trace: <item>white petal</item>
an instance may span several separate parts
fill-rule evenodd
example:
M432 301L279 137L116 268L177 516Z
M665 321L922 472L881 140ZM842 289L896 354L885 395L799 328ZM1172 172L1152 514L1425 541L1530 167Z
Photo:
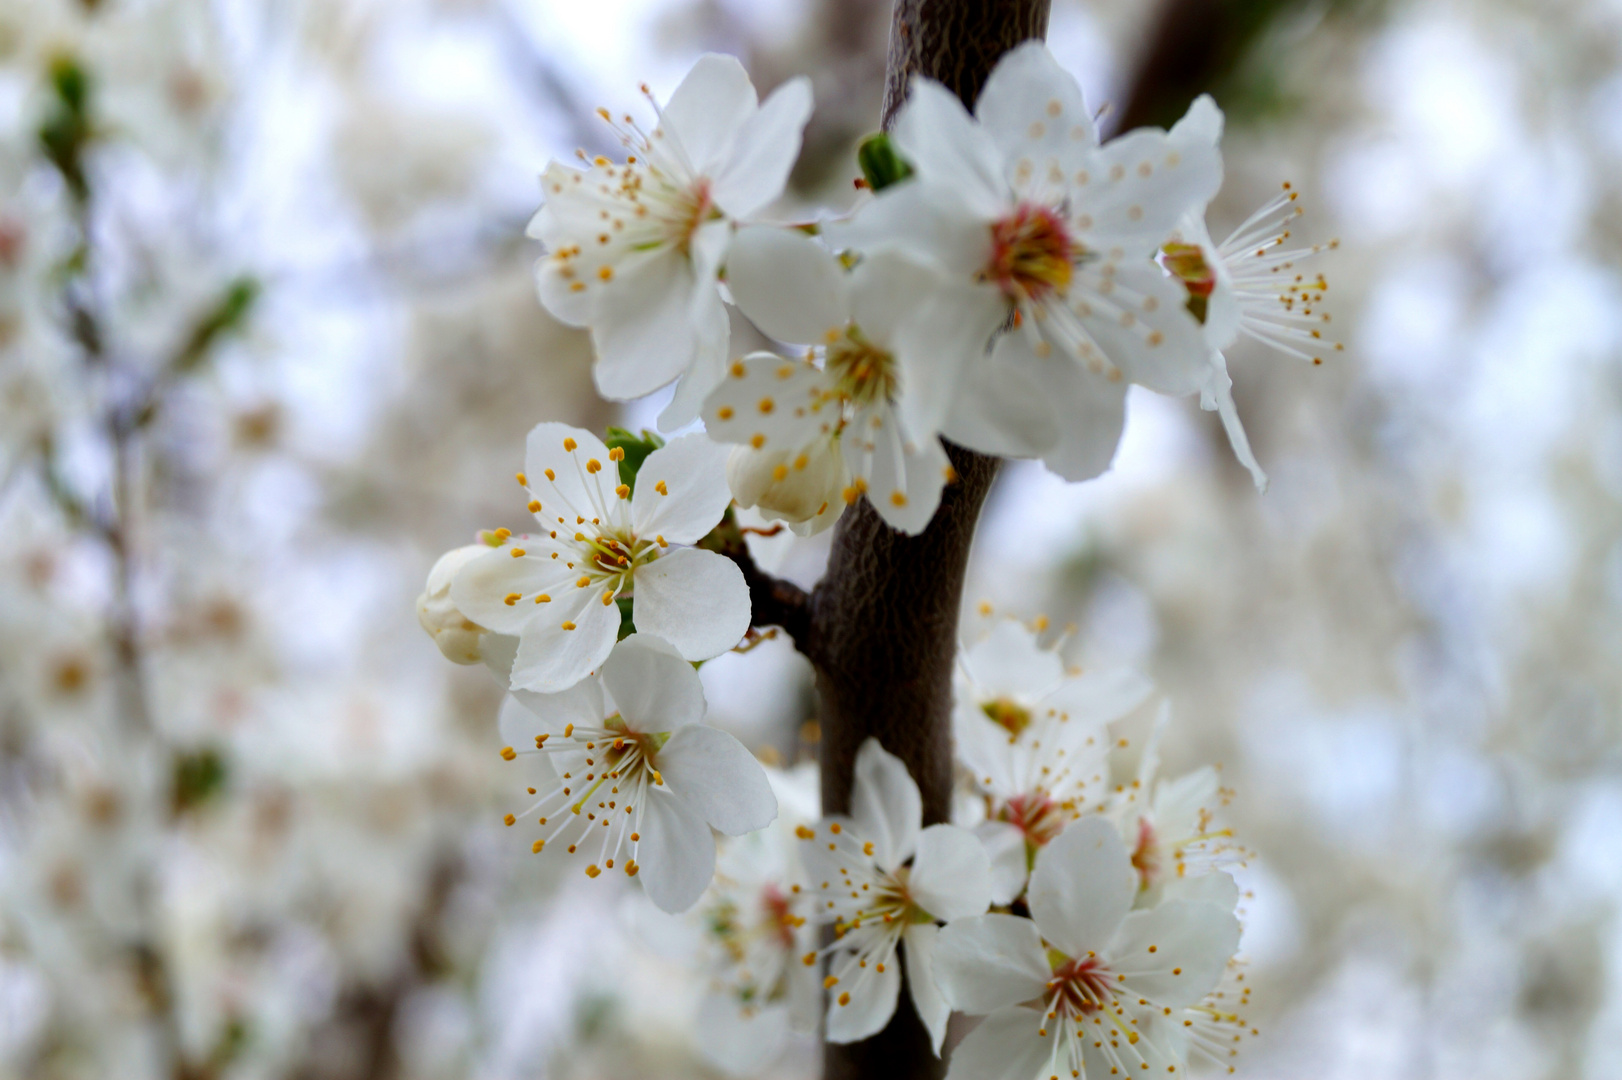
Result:
M1232 397L1232 383L1227 371L1226 361L1220 352L1212 353L1212 367L1205 386L1201 390L1202 406L1217 412L1236 458L1248 471L1258 492L1265 493L1268 486L1268 478L1255 457L1240 419ZM1204 405L1208 398L1212 405Z
M1222 184L1222 164L1218 148L1194 128L1176 128L1172 134L1147 128L1129 132L1098 149L1087 166L1089 182L1072 187L1071 220L1079 239L1089 248L1107 250L1116 246L1146 254L1159 246L1189 213L1201 213Z
M1163 834L1173 838L1193 836L1200 831L1199 824L1202 814L1216 809L1220 796L1220 783L1216 770L1208 764L1173 780L1163 781L1156 786L1152 802L1156 825Z
M803 130L811 114L813 105L811 84L808 78L801 76L789 80L775 89L739 132L728 159L715 177L712 193L717 205L733 218L746 218L776 200L782 193L789 174L799 155Z
M940 431L946 422L965 367L986 362L992 336L1006 319L1007 304L997 289L952 282L938 286L893 331L891 347L901 370L899 410L909 436L919 441ZM858 292L858 308L863 304L863 292Z
M676 385L671 401L659 415L656 422L660 432L673 432L686 427L696 421L705 398L724 379L730 336L730 319L718 295L710 289L704 304L695 303L703 317L695 317L696 335L691 363Z
M906 979L915 1010L931 1037L932 1049L939 1058L946 1033L951 1010L936 983L933 972L933 955L940 928L929 924L910 925L903 933L903 945Z
M1126 917L1106 952L1112 970L1127 976L1124 982L1134 992L1162 1005L1176 1008L1194 1004L1215 987L1238 947L1241 928L1232 913L1212 904L1169 899L1153 909L1134 912Z
M1171 133L1176 139L1202 143L1219 148L1225 124L1224 115L1209 94L1202 94L1193 101L1185 114L1173 127Z
M974 212L990 217L999 214L1012 200L1002 173L1002 156L989 134L971 118L957 97L936 81L914 77L908 99L895 120L892 133L895 144L923 181L952 187Z
M985 790L1007 797L1020 793L1014 776L1010 736L1007 729L989 719L976 701L960 698L954 710L954 733L958 757L972 774L974 782Z
M756 92L742 64L733 56L709 53L700 57L673 93L662 111L659 129L664 131L664 139L675 144L696 175L711 175L723 162L758 105Z
M1064 677L1063 663L1054 651L1041 648L1034 633L1013 619L1002 619L997 622L986 637L964 651L962 661L980 691L989 695L1032 699L1041 697L1058 685Z
M1059 419L1059 433L1056 442L1041 455L1044 465L1068 481L1079 482L1098 476L1110 467L1124 429L1128 382L1124 379L1112 379L1095 374L1067 358L1053 357L1043 362Z
M561 599L571 591L573 572L560 560L552 560L539 553L514 558L509 554L514 548L503 547L469 562L458 571L452 581L451 597L460 613L482 626L506 634L519 634L534 619L552 615L548 604L536 605L534 598L538 593ZM521 598L510 606L505 598L516 593Z
M851 314L845 273L836 257L807 235L797 230L757 226L741 229L734 238L727 257L727 284L740 310L766 334L781 341L801 344L822 343L829 330L842 331Z
M618 605L603 605L597 588L578 589L570 583L550 604L538 605L546 610L529 622L522 633L512 672L512 688L552 693L568 688L602 666L614 645L621 621ZM565 622L572 623L573 629L562 629Z
M607 446L591 431L555 422L544 422L533 427L526 438L525 475L531 495L543 505L536 517L544 527L551 528L559 515L592 517L598 516L618 501L612 491L619 482L617 471L611 466ZM594 474L588 470L588 463L594 460L604 467ZM571 442L575 450L566 449Z
M847 223L830 222L823 231L830 244L840 250L854 250L869 254L894 249L923 260L953 280L965 280L985 266L991 255L990 225L999 212L978 213L950 186L915 179L887 190L865 206Z
M992 1013L961 1042L952 1054L946 1080L1046 1080L1053 1054L1052 1040L1057 1037L1058 1025L1053 1025L1045 1038L1037 1033L1044 1029L1042 1014L1036 1010L1015 1006Z
M480 641L481 657L485 665L501 682L504 686L510 689L511 675L520 639L515 635L493 633L482 636Z
M1070 300L1084 328L1107 358L1131 381L1165 394L1179 395L1197 392L1205 381L1209 364L1208 351L1199 324L1187 310L1184 289L1150 261L1105 262L1084 267Z
M689 662L683 659L669 643L647 632L639 632L619 641L602 667L602 682L630 730L643 733L670 732L703 719L706 706L701 680Z
M691 725L678 731L657 754L657 765L671 789L694 805L713 828L727 835L737 836L767 827L777 816L777 802L762 766L733 735L705 725Z
M771 353L759 352L733 363L726 378L706 398L702 414L708 434L715 440L767 450L797 450L832 431L839 418L839 405L827 401L828 378L818 367L804 360L784 358Z
M961 369L956 394L942 432L953 441L983 453L1012 457L1034 457L1051 448L1059 437L1061 419L1052 396L1047 370L1037 363L1023 335L1003 334L996 341L991 356L973 356Z
M1229 912L1235 911L1240 895L1237 884L1230 874L1218 871L1187 877L1173 877L1166 881L1162 890L1163 899L1207 903Z
M1153 683L1139 672L1124 666L1090 670L1077 677L1069 678L1042 700L1043 706L1075 719L1099 723L1110 723L1139 707L1153 691Z
M637 255L622 262L613 279L599 287L592 317L592 330L597 359L593 374L600 394L618 402L640 397L660 388L690 368L698 343L692 317L695 288L715 289L713 282L698 283L689 258L672 247Z
M1043 937L1074 958L1090 951L1102 953L1130 908L1137 888L1137 877L1121 839L1113 824L1095 815L1073 823L1039 851L1026 895L1030 910Z
M747 585L736 563L716 553L692 548L674 550L636 571L633 616L639 631L655 634L671 643L684 658L693 661L709 659L736 646L750 626L751 604Z
M1033 40L1003 55L987 80L976 103L975 114L1008 162L1030 161L1033 173L1040 178L1054 165L1065 175L1072 173L1098 144L1094 123L1075 78L1060 66L1046 46Z
M950 462L938 439L932 435L913 446L910 451L904 447L905 436L892 410L883 410L890 414L882 430L875 430L868 424L861 425L877 442L867 473L860 478L867 482L868 496L881 517L892 527L911 535L921 533L928 524L938 506L950 469Z
M946 922L983 913L990 904L991 883L989 858L978 838L968 830L948 823L928 827L919 832L909 887L918 904L941 921Z
M1039 931L1030 919L1011 915L992 913L956 921L942 931L935 953L934 965L937 984L954 1009L979 1015L1042 997L1051 973Z
M648 897L662 910L674 914L690 909L708 886L714 874L715 846L712 834L696 807L670 792L650 788L638 815L637 827L641 835L636 857L641 868L639 874Z
M947 284L938 271L919 259L900 250L883 250L864 257L848 275L849 298L847 303L850 319L855 322L867 339L883 348L894 350L896 328Z
M732 498L726 480L727 448L698 432L677 438L649 454L637 473L637 483L631 499L631 516L634 534L643 540L662 536L669 543L691 544L697 542L720 522Z
M534 736L541 734L559 734L570 724L597 725L607 716L601 684L598 679L587 677L568 689L550 695L521 690L512 692L510 698L521 707L516 709L503 708L500 714L500 730L504 745L521 748L533 745Z
M922 816L921 798L918 787L901 760L884 749L875 738L868 737L860 747L856 758L851 799L851 816L857 835L875 845L874 860L883 870L891 871L911 857L916 849Z
M867 970L858 967L855 953L836 953L831 966L832 973L840 979L831 992L826 1019L826 1037L828 1042L839 1043L856 1042L875 1034L886 1026L894 1013L902 980L900 966L893 955L887 959L884 972L879 972L871 965ZM845 993L851 995L845 1005L838 1004L838 997Z
M986 850L990 862L992 887L991 902L998 905L1010 905L1024 890L1028 877L1028 859L1026 838L1022 830L1008 822L996 821L985 821L974 827L974 832Z
M701 1002L696 1019L698 1049L704 1059L728 1075L743 1078L757 1075L774 1061L786 1041L789 1029L789 1011L785 1006L755 1002L745 1006L730 994L711 991Z

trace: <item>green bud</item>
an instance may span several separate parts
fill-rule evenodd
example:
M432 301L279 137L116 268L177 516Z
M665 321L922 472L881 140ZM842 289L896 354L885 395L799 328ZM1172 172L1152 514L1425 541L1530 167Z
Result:
M913 169L896 151L889 136L883 132L867 137L858 147L857 156L858 162L869 187L876 192L912 176Z

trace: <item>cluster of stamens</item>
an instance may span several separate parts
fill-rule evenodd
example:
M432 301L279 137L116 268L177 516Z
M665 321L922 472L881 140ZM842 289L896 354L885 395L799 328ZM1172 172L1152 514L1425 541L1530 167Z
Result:
M894 961L905 927L934 919L911 898L907 885L909 873L905 866L886 873L873 862L874 844L855 839L840 823L828 823L826 835L803 825L795 831L802 841L823 845L836 858L838 883L831 879L815 883L817 904L825 918L832 916L836 941L819 952L807 952L801 959L804 964L812 967L822 955L843 954L837 966L842 974L829 974L824 980L825 990L843 987L834 999L836 1006L848 1006L854 991L870 977L883 974Z
M1053 1062L1069 1069L1071 1078L1081 1078L1084 1068L1084 1043L1090 1042L1110 1066L1110 1076L1142 1075L1150 1067L1146 1055L1137 1048L1142 1039L1137 1017L1128 1013L1129 1002L1123 996L1125 975L1113 972L1094 952L1075 959L1051 948L1048 957L1052 973L1045 990L1037 1035L1046 1039L1055 1024L1058 1036L1053 1055ZM1157 1009L1163 1016L1171 1016L1172 1010L1142 997L1134 998L1139 1009ZM1167 1073L1176 1073L1176 1065L1167 1065ZM1173 975L1181 975L1181 968L1172 968ZM1149 952L1158 952L1158 946L1149 945Z
M1074 265L1081 252L1080 245L1072 238L1063 218L1052 208L1022 203L1013 213L991 224L991 253L987 264L980 274L980 279L995 284L1013 301L1038 300L1055 293L1063 294L1074 274Z
M1218 254L1228 268L1241 314L1241 333L1285 353L1321 365L1325 350L1343 351L1343 345L1329 342L1324 335L1332 316L1321 310L1329 285L1321 272L1311 278L1295 270L1297 260L1339 248L1338 239L1309 247L1285 248L1292 235L1288 224L1304 212L1297 204L1298 193L1285 181L1281 192L1243 223L1218 249Z
M898 379L897 368L893 355L869 341L855 324L850 324L842 331L830 330L825 353L825 370L831 378L831 394L860 408L866 408L891 402L896 395Z
M533 747L502 749L502 757L509 761L528 754L560 754L557 786L543 795L519 815L507 814L503 823L513 827L519 819L537 815L537 823L553 831L533 842L531 852L539 854L549 845L564 843L569 856L601 837L597 858L585 868L586 875L595 878L605 869L613 870L623 848L629 844L632 856L622 863L626 876L635 876L639 869L636 856L640 839L641 810L654 789L665 785L655 757L669 735L632 732L618 713L593 726L567 724L560 736L549 733L536 735ZM529 787L528 794L537 795L537 788Z

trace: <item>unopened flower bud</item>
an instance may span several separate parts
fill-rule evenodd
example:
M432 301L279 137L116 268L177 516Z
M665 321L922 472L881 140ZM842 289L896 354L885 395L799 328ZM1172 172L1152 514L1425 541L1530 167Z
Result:
M453 549L441 556L429 573L424 591L417 600L417 613L423 629L432 637L444 656L456 664L470 665L482 661L481 639L489 631L467 618L458 610L450 596L451 584L456 572L470 561L490 552L491 546L481 543Z
M788 522L799 535L811 535L828 527L837 519L845 504L840 492L850 483L837 440L820 439L802 448L758 450L747 446L735 446L727 461L727 480L735 499L741 507L757 507L766 519Z

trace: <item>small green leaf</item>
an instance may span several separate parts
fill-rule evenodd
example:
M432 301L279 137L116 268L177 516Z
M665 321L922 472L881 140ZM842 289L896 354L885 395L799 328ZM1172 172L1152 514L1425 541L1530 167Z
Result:
M198 808L223 791L228 779L228 763L223 754L215 747L204 747L197 750L177 753L174 759L171 796L174 813L179 814Z
M628 485L634 491L636 475L647 456L664 445L664 439L645 428L639 437L624 428L610 427L606 429L605 443L610 450L621 449L624 455L618 464L621 483Z
M883 132L867 137L858 147L857 158L863 174L870 188L876 192L912 176L913 169L896 151L888 135Z
M621 622L618 632L617 640L621 641L637 632L633 619L633 602L631 598L625 597L618 597L615 602L619 609Z

